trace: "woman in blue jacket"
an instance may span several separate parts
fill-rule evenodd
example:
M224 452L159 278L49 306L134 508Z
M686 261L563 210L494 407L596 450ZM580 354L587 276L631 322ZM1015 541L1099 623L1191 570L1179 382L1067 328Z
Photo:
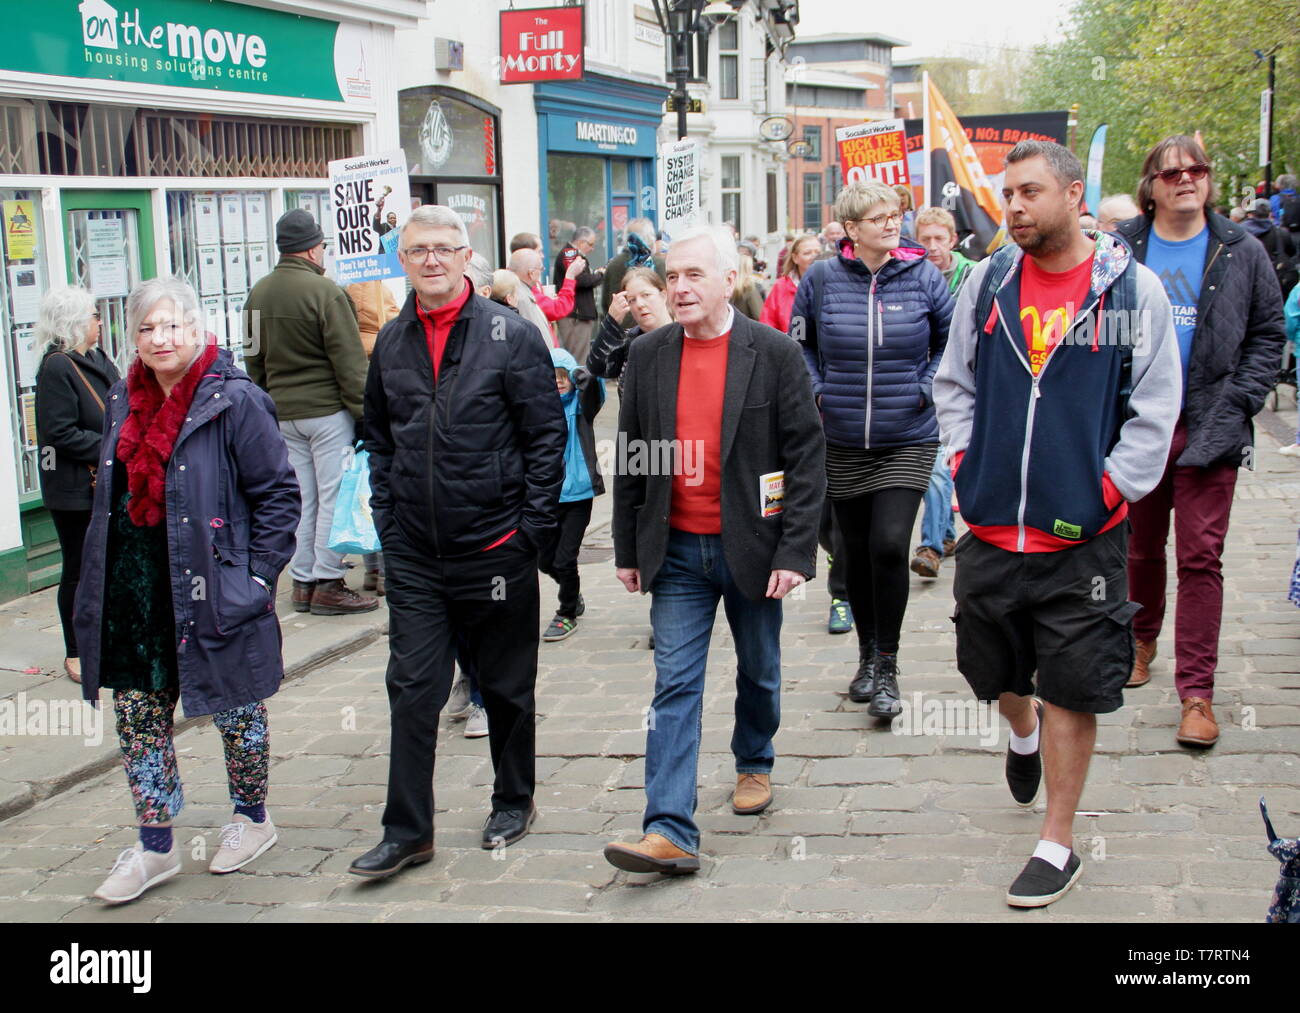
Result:
M822 415L827 444L828 492L847 550L849 597L859 637L860 663L848 693L854 702L869 702L868 714L889 719L901 713L896 652L909 589L909 544L916 513L928 485L940 438L930 389L946 340L954 303L941 274L926 258L925 249L909 241L900 244L901 211L897 194L886 185L868 181L844 187L833 210L847 233L836 257L816 262L800 284L792 311L790 334L801 344Z
M232 873L276 843L276 831L265 810L269 763L266 699L276 692L283 676L280 628L274 607L276 579L293 554L301 497L270 399L199 326L199 304L193 289L177 279L157 278L138 285L127 300L127 327L138 351L125 379L110 390L99 468L75 609L75 627L83 662L83 694L94 703L101 689L110 689L122 753L139 825L140 843L122 853L95 896L111 904L125 903L180 871L182 861L170 826L184 803L172 733L174 708L181 701L187 716L210 713L222 737L234 814L209 868L213 873Z

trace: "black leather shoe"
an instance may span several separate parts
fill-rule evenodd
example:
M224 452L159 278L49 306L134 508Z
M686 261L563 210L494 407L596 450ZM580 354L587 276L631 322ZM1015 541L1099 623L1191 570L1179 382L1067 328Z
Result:
M876 658L874 691L867 709L868 714L876 718L891 719L900 714L902 709L897 679L899 672L895 656L886 656L878 654Z
M876 662L875 639L864 645L860 645L860 665L848 691L849 699L856 703L866 703L870 701L874 692Z
M531 805L527 811L513 810L493 811L484 824L481 847L486 850L492 850L512 844L527 835L529 827L537 816L536 806Z
M385 840L350 864L349 872L355 875L373 879L382 879L393 875L409 865L420 864L430 861L434 856L434 845L432 841L418 842L402 842Z

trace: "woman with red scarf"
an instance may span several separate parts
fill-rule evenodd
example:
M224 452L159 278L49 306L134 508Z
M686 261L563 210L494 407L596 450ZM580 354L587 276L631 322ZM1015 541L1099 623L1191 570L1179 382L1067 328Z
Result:
M300 494L270 400L201 328L197 296L189 286L171 277L141 283L127 299L127 326L138 351L125 379L111 389L74 621L81 651L84 696L97 703L100 688L110 689L126 772L140 828L140 843L122 853L95 896L111 904L128 902L181 870L170 824L184 804L172 735L174 706L182 701L186 715L211 714L222 737L234 810L209 869L215 873L233 872L275 844L276 831L266 812L269 748L265 699L275 692L283 675L280 630L274 608L276 579L292 555L300 512Z

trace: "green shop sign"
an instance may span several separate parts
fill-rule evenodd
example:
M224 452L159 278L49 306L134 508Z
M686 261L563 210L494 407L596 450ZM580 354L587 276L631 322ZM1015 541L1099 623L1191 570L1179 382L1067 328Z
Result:
M0 55L0 66L14 71L84 78L342 101L334 62L338 23L216 0L149 0L112 3L104 0L50 0L8 5L5 44Z

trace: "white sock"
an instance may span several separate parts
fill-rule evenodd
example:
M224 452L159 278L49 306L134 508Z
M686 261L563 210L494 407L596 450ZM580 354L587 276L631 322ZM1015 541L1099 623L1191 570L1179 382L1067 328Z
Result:
M1054 842L1040 839L1031 857L1040 858L1050 863L1060 871L1064 870L1071 854L1071 849Z
M1035 724L1034 730L1029 736L1023 737L1017 736L1012 730L1009 736L1009 746L1012 751L1021 755L1031 755L1038 750L1041 727L1040 721ZM1037 717L1037 712L1035 708L1034 712Z

